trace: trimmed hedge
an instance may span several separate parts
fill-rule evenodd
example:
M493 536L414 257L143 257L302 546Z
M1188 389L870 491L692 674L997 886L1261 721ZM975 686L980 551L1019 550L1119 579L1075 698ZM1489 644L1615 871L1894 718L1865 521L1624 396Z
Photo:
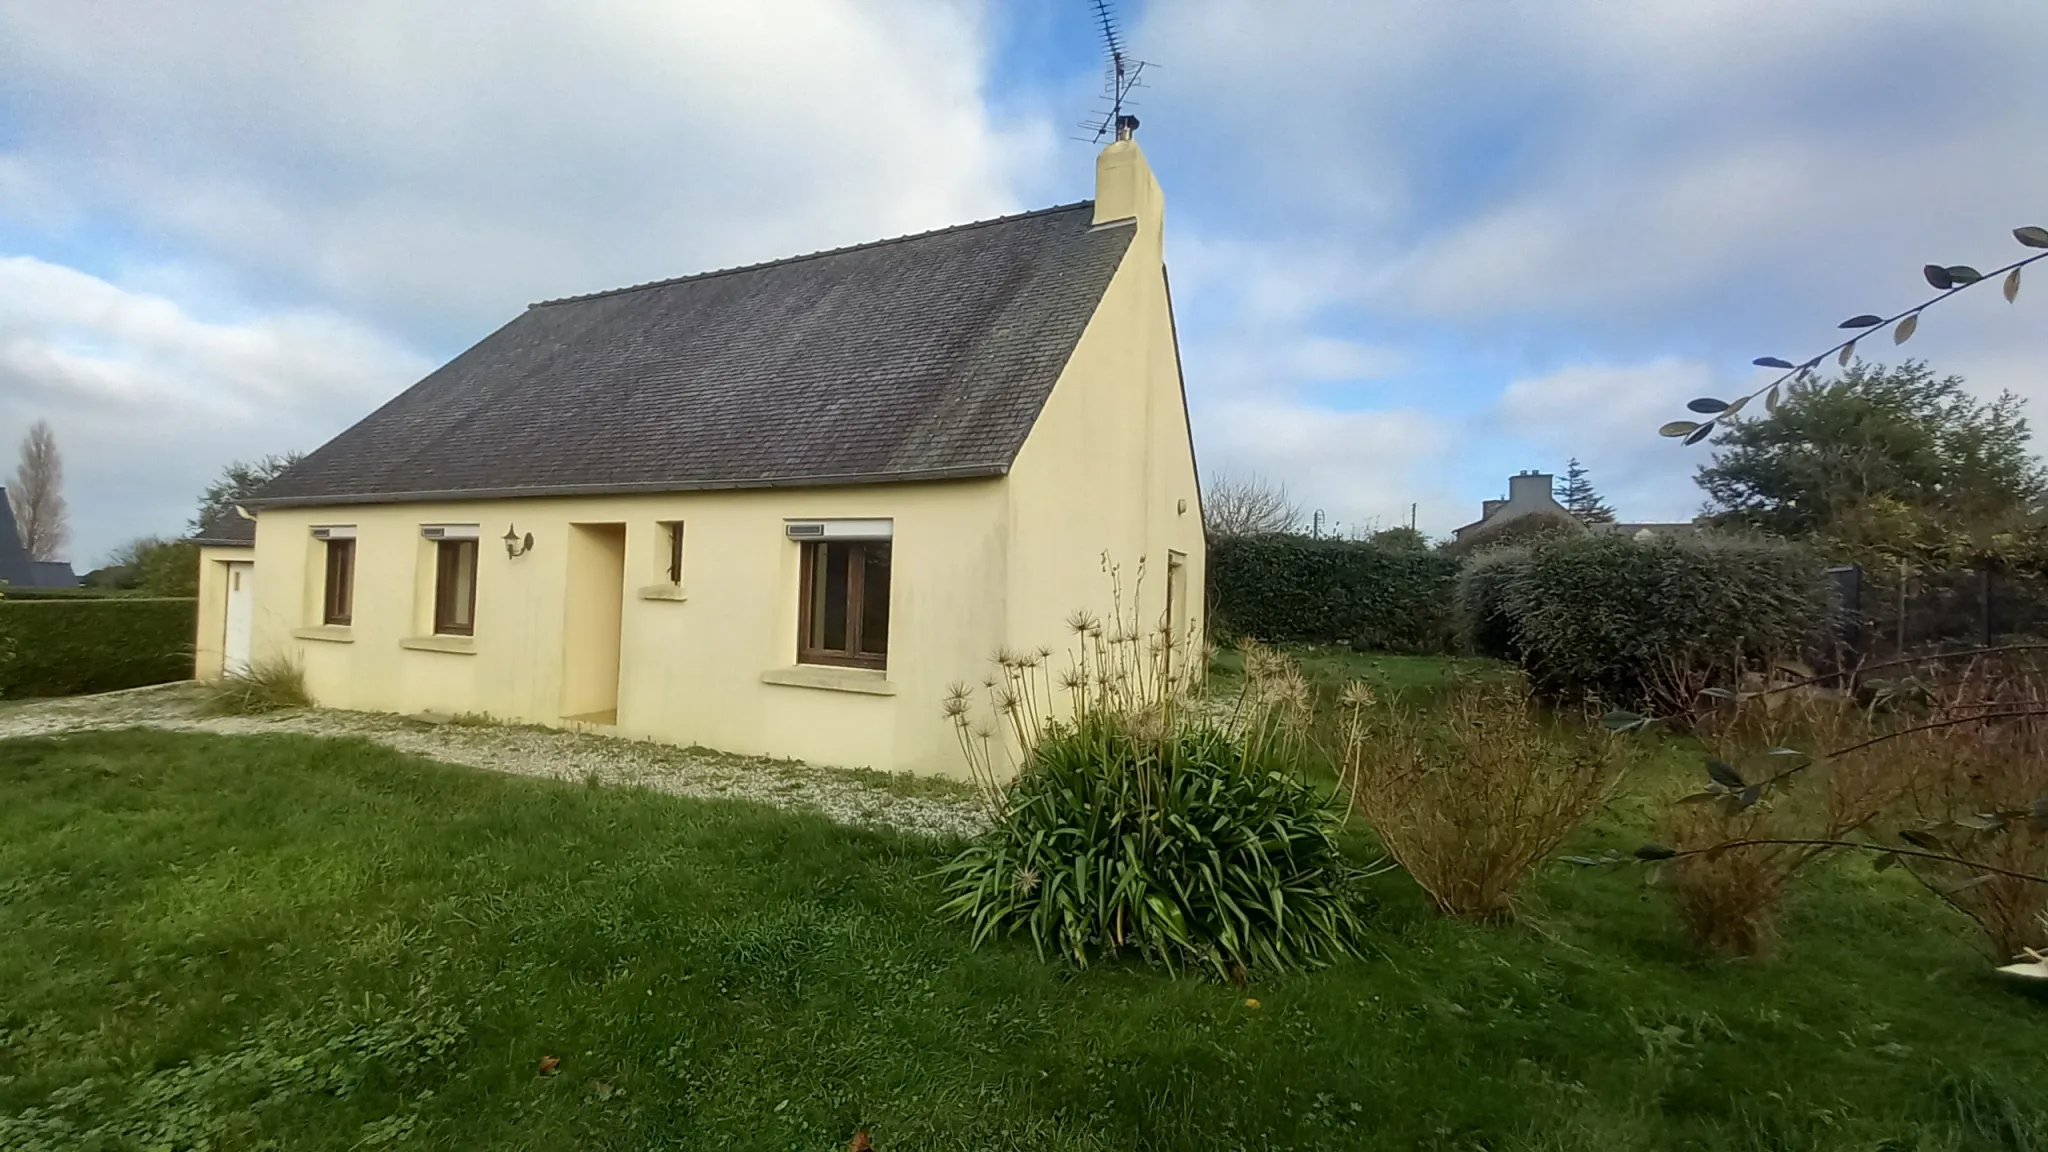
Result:
M197 603L194 599L95 598L21 599L10 593L0 601L0 697L58 696L108 691L191 678Z
M1816 557L1795 545L1765 540L1703 538L1639 541L1623 536L1558 537L1475 559L1459 583L1459 616L1468 640L1481 653L1518 661L1540 689L1557 698L1593 699L1616 705L1641 706L1655 702L1665 674L1675 666L1725 682L1738 666L1774 656L1797 655L1828 620L1832 609L1824 568Z
M0 588L0 595L9 600L86 600L116 598L135 598L142 594L134 590L110 589L83 586L71 587L23 587L5 586Z
M1212 619L1220 633L1273 642L1349 643L1361 648L1422 653L1450 651L1457 636L1453 597L1461 561L1438 553L1383 547L1366 542L1279 535L1217 539L1208 548L1208 572Z

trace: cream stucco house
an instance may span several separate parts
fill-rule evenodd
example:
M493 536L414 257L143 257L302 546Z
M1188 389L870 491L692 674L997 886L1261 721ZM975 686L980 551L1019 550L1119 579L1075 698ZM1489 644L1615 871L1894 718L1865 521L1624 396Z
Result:
M1123 138L1100 153L1095 200L891 240L536 305L291 468L235 518L203 530L197 675L205 680L270 657L297 662L317 703L347 709L474 714L833 764L950 773L963 771L940 703L950 683L979 681L998 648L1064 647L1070 612L1108 609L1103 557L1148 570L1135 609L1180 631L1201 628L1204 535L1162 246L1163 196L1136 142Z

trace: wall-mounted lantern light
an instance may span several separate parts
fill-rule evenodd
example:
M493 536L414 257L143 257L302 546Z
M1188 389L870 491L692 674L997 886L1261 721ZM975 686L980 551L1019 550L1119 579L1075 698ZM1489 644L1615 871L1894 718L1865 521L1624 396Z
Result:
M522 538L514 526L508 524L508 530L503 539L509 558L517 558L529 552L534 545L534 537L529 531Z

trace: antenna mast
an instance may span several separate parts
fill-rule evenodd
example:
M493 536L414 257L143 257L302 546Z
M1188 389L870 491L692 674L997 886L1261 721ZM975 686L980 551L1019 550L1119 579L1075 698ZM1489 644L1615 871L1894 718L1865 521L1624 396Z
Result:
M1102 37L1107 57L1107 71L1104 96L1108 106L1097 119L1084 123L1081 128L1092 133L1092 141L1098 143L1111 134L1117 139L1128 139L1138 125L1137 117L1127 114L1127 109L1136 106L1131 93L1144 86L1141 79L1144 70L1152 65L1128 55L1122 30L1110 0L1092 0L1096 23Z

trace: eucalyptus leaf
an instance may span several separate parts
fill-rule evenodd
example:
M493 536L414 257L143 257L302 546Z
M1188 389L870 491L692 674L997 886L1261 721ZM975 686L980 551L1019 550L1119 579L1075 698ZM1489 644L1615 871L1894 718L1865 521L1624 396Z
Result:
M1917 329L1919 313L1912 313L1903 318L1894 330L1893 338L1896 345L1905 343L1914 333Z
M1938 290L1950 290L1956 286L1947 268L1943 266L1929 264L1923 267L1923 274L1928 283Z
M1710 421L1703 424L1682 441L1685 445L1695 444L1707 438L1715 429L1715 423Z
M1652 861L1672 859L1678 855L1675 849L1664 845L1652 843L1642 845L1635 850L1634 855L1638 860Z
M1871 314L1860 314L1841 323L1838 327L1845 329L1863 329L1877 326L1883 322L1881 317Z
M2008 302L2015 302L2020 289L2022 268L2015 267L2011 271L2004 282L2003 291L2005 298Z
M1767 412L1774 413L1778 410L1780 399L1780 387L1774 383L1767 393L1765 399L1765 405Z
M2035 248L2048 248L2048 230L2037 226L2025 226L2014 230L2014 237L2024 246Z
M1949 267L1945 269L1950 279L1958 286L1967 286L1983 279L1983 274L1972 266L1960 265Z
M1706 763L1707 773L1713 781L1725 787L1736 789L1745 788L1746 782L1736 768L1725 761L1710 758Z
M1851 339L1841 350L1837 358L1838 365L1847 366L1850 362L1856 350L1857 341Z
M1728 408L1728 402L1716 398L1706 397L1692 399L1688 404L1688 409L1696 413L1709 414L1720 413Z
M1753 364L1760 367L1789 370L1795 367L1792 363L1781 358L1767 356L1754 359Z
M1659 436L1674 438L1688 435L1699 427L1698 422L1685 420L1667 422L1659 428Z

